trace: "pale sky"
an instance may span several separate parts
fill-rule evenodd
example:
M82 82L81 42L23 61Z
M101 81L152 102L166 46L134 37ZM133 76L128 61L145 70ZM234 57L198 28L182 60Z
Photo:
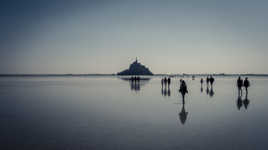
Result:
M268 38L268 1L230 0L212 0L208 1L202 0L116 0L98 0L92 1L72 0L49 0L45 1L33 0L14 0L6 2L1 2L0 9L1 28L0 41L0 73L116 73L126 68L138 57L140 62L150 68L153 73L268 73L268 68L266 67L268 52L267 48Z

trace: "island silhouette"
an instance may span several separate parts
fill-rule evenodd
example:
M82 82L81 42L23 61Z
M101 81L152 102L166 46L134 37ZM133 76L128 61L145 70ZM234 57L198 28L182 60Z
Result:
M137 57L136 59L131 65L130 63L129 69L124 70L116 74L119 75L153 75L153 73L145 66L138 62Z

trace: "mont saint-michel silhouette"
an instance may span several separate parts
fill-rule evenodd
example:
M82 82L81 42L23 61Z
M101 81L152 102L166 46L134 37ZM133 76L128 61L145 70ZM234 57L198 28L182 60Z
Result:
M137 57L136 59L131 65L130 63L129 69L124 70L121 72L117 73L117 75L153 75L153 73L145 66L138 62Z

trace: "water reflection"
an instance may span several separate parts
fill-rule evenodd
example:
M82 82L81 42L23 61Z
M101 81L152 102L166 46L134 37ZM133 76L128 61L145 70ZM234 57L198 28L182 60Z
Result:
M211 98L215 95L215 92L213 86L209 86L211 87L207 86L206 89L206 94L210 96L208 97L212 97ZM202 88L201 86L201 93L203 89Z
M130 86L131 91L135 91L137 92L141 90L141 87L148 83L151 78L139 77L120 77L120 79L124 81L128 81Z
M188 113L187 111L186 113L185 105L185 101L183 97L182 101L183 101L182 105L183 103L181 111L179 114L179 117L182 124L184 125L187 119Z
M162 85L161 92L162 96L166 97L166 96L170 97L171 93L170 87L168 87L164 86L164 88Z
M212 85L209 92L209 96L212 97L213 97L215 93L213 89L213 87Z
M240 109L241 108L243 104L242 105L242 100L241 95L238 95L237 102L237 107L239 111Z
M248 91L246 91L245 97L243 101L242 98L243 96L241 91L242 90L238 89L238 96L236 104L237 102L237 109L240 110L243 105L245 109L247 109L250 103L250 100L248 98Z
M248 98L248 92L246 92L246 95L244 101L243 99L243 103L246 110L247 109L250 102L250 100Z

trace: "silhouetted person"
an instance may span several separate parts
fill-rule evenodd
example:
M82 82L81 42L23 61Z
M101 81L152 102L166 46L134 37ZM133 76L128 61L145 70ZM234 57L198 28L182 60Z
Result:
M243 84L244 84L245 90L246 88L246 93L248 93L248 87L250 86L250 82L249 82L247 77L246 77Z
M246 95L244 101L243 99L243 103L246 110L247 109L250 102L248 98L248 93L246 91Z
M164 81L162 77L161 81L161 85L163 89L163 87Z
M138 75L137 79L138 83L140 81L140 77Z
M243 81L240 76L239 76L237 80L237 84L239 95L243 96L242 95L242 91Z
M179 114L180 120L183 125L185 124L187 118L188 112L185 111L185 102L183 98L183 105L180 113Z
M211 79L209 79L211 87L212 87L215 80L211 75L210 78Z
M237 103L237 107L239 111L242 106L242 100L240 95L238 95Z
M201 85L200 91L203 92L203 79L202 77L200 81Z
M165 76L164 81L165 87L167 83L167 78Z
M182 95L184 101L185 94L188 93L187 86L184 80L182 80L180 86L180 87L179 91Z
M207 87L208 87L210 80L210 79L207 75L206 81Z
M170 76L169 78L168 76L167 82L168 84L168 88L170 86L171 82Z
M209 88L208 85L206 90L207 96L209 93Z

